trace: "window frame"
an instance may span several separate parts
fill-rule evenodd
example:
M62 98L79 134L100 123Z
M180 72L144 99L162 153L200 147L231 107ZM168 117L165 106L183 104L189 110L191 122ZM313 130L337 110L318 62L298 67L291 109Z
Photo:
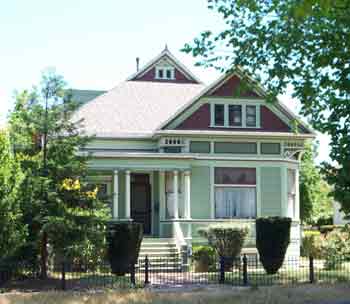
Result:
M239 104L229 104L228 107L228 122L229 126L236 127L242 127L243 123L243 116L242 118L243 110L242 112L243 106ZM240 118L240 122L239 124L235 124L233 121L231 124L230 115L230 108L233 108L235 107L239 107ZM235 119L235 115L234 115L236 111L233 109L233 120Z
M245 111L244 113L246 117L245 119L246 127L250 127L253 128L257 126L257 106L255 105L246 105L245 107ZM248 122L248 117L252 117L252 116L254 117L254 121L255 121L254 125L249 125ZM254 108L254 114L252 114L248 113L248 108Z
M213 187L212 186L213 192L213 218L216 219L246 219L244 220L256 219L258 216L258 171L256 167L213 167L213 175L212 179ZM244 188L255 189L254 194L255 192L255 205L254 210L255 216L251 217L217 217L216 213L217 207L216 209L217 204L216 199L216 189L218 188ZM241 169L255 169L255 184L218 184L215 182L216 178L216 172L215 172L217 168Z
M225 127L226 123L226 108L224 104L214 104L214 125L220 127ZM217 124L217 120L216 111L217 107L219 107L223 109L223 123L221 124Z
M155 79L162 80L175 80L175 67L168 65L170 66L156 66L155 69ZM159 74L160 70L162 73L162 78ZM170 79L168 76L168 71L170 74Z
M234 128L241 129L239 128L246 129L261 129L261 103L255 103L233 102L210 102L210 127L215 128ZM229 110L230 106L241 106L241 125L236 125L230 124L230 114ZM216 124L215 111L216 105L223 105L224 109L224 124L220 125ZM251 106L255 108L255 125L250 125L252 126L247 125L247 107Z

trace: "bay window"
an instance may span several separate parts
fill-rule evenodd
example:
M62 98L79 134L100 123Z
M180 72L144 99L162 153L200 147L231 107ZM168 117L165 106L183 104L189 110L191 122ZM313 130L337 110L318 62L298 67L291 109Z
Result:
M256 218L256 168L215 168L214 186L215 192L215 218Z

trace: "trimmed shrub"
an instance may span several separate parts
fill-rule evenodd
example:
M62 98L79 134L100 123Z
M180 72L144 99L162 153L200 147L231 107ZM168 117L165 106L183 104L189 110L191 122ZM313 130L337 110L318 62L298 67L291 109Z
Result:
M269 274L275 274L283 264L284 259L290 240L291 219L283 217L268 217L264 218L258 218L256 221L256 246L260 256L260 260L265 270Z
M141 244L143 236L143 229L142 224L138 223L128 222L124 223L111 223L107 232L108 256L109 261L112 269L112 273L119 275L123 275L130 272L132 268L137 262Z
M209 246L194 246L193 249L192 254L192 258L194 262L194 267L196 272L205 272L214 271L215 269L215 263L217 259L217 256L213 248Z
M225 263L226 269L231 268L235 259L240 255L245 239L249 232L248 228L239 228L239 227L227 224L228 225L212 225L207 228L200 228L198 231L199 234L207 239L210 246L214 249L218 256L225 259Z

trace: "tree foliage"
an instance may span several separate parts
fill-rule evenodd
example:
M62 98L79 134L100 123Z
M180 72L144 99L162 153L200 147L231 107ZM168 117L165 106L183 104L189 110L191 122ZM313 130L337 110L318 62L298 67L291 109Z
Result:
M327 182L323 178L322 174L315 164L314 157L315 152L312 146L308 145L302 158L300 170L300 215L302 222L311 225L321 224L322 222L326 222L332 217L333 211L333 201L330 195L331 189Z
M20 202L25 224L28 224L29 231L28 244L32 244L31 249L28 254L40 254L42 271L47 261L47 246L48 242L56 255L67 255L83 251L78 247L89 242L100 242L104 234L104 221L107 216L107 210L104 204L96 198L96 189L92 191L84 181L87 173L87 167L88 157L77 153L91 139L80 132L80 122L76 122L72 119L72 115L79 105L74 101L61 76L49 71L43 77L39 86L35 87L30 91L24 91L17 94L15 105L9 120L12 143L22 169L26 173L22 185Z
M26 227L22 223L22 215L18 199L20 195L19 189L23 181L24 176L17 160L14 156L10 148L9 138L7 132L3 130L0 130L0 260L1 260L11 257L16 251L24 243L26 235Z
M315 129L331 135L331 149L330 156L338 165L326 164L327 179L333 187L335 199L340 202L345 213L350 215L350 67L350 0L286 0L276 1L254 0L208 0L208 7L222 16L225 25L217 32L204 31L190 44L186 44L184 50L199 58L199 63L209 67L213 66L223 70L228 67L242 67L246 73L258 76L268 92L268 100L275 101L278 94L284 94L288 88L293 87L293 96L301 101L301 114L308 118Z

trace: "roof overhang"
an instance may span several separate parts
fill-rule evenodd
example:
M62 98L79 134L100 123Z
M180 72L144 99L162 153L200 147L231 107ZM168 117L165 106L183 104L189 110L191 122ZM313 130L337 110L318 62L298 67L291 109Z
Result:
M259 138L263 137L268 138L283 139L287 139L291 140L296 139L312 139L317 136L314 134L307 134L287 132L266 132L260 131L262 132L256 131L221 131L213 130L214 131L208 130L160 130L155 132L153 138L158 138L164 136L185 136L212 137L233 138L231 137L238 138Z

